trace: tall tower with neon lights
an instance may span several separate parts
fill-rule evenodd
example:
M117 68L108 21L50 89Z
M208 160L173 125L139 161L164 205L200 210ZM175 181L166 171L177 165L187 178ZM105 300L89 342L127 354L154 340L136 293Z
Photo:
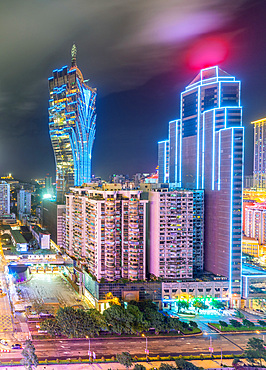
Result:
M77 49L74 43L71 52L72 61L70 70L67 66L53 70L53 76L48 79L50 99L49 100L49 131L55 157L56 167L56 178L57 200L64 203L64 196L71 186L79 186L85 183L89 183L91 178L91 157L93 144L95 136L96 116L96 109L95 104L97 92L95 88L89 87L76 63Z
M169 145L169 158L176 156L176 174L165 174L165 177L176 179L172 185L189 189L204 189L205 196L204 261L205 270L228 277L230 294L232 298L239 297L241 288L241 252L242 230L242 201L243 179L244 145L244 129L242 125L242 109L240 99L240 82L226 72L216 66L201 70L200 72L181 94L180 113L180 124L176 124L175 146ZM170 170L171 166L167 166L164 171ZM168 163L170 159L166 160L162 163ZM173 147L174 153L171 152Z

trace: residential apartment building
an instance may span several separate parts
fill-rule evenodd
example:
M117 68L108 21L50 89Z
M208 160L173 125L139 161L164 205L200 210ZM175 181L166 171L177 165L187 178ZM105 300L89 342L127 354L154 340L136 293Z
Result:
M71 188L71 193L66 195L66 252L71 256L77 259L79 266L85 269L99 280L114 281L122 278L130 280L145 280L146 276L146 215L147 211L146 209L148 201L141 199L141 192L136 190L131 191L121 190L116 191L112 190L107 191L94 189L85 186L83 187Z
M10 214L10 184L9 184L5 181L0 181L0 215L3 215Z
M21 189L17 194L17 213L21 221L24 216L27 216L31 214L31 192L27 191L28 190Z
M266 203L256 203L255 205L245 206L245 213L244 234L248 237L253 238L257 240L259 244L266 244Z
M266 188L266 118L264 118L251 122L254 126L254 164L253 175L254 181L253 186L259 188Z
M149 272L154 275L163 279L172 280L183 278L193 278L193 266L195 271L203 271L203 252L204 230L204 192L201 190L170 190L162 188L153 190L149 192L150 210L150 223L149 228L150 232L149 253Z

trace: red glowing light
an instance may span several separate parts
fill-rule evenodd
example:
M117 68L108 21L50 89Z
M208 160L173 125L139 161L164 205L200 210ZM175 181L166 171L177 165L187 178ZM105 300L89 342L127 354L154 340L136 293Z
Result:
M187 55L187 62L189 67L193 69L199 69L206 68L211 66L216 65L224 61L228 54L228 46L227 42L223 39L215 37L208 37L196 42L189 51Z

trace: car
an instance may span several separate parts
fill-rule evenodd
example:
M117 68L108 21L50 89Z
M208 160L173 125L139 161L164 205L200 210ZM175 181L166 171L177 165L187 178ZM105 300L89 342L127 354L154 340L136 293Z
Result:
M22 348L21 344L15 343L17 344L14 344L10 347L13 349L22 349Z
M7 341L3 339L2 340L1 338L0 343L6 346L8 345Z

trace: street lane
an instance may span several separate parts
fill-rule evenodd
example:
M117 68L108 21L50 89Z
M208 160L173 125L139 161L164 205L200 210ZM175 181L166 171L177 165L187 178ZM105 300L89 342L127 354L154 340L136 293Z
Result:
M148 337L148 348L150 352L150 356L165 355L165 356L172 355L209 354L210 338L212 336L212 346L214 350L214 354L220 354L222 349L223 354L242 353L242 349L245 349L248 339L254 337L262 338L262 335L250 334L239 334L235 335L207 335L182 338L170 337L163 338L153 337ZM84 357L88 358L89 339L74 339L72 340L62 339L54 340L33 341L37 355L41 359L60 359L72 357ZM128 351L134 356L144 356L145 344L145 338L140 337L136 338L91 338L91 350L96 353L97 358L104 356L109 358L124 351ZM20 351L13 351L9 354L2 353L1 359L20 359Z

